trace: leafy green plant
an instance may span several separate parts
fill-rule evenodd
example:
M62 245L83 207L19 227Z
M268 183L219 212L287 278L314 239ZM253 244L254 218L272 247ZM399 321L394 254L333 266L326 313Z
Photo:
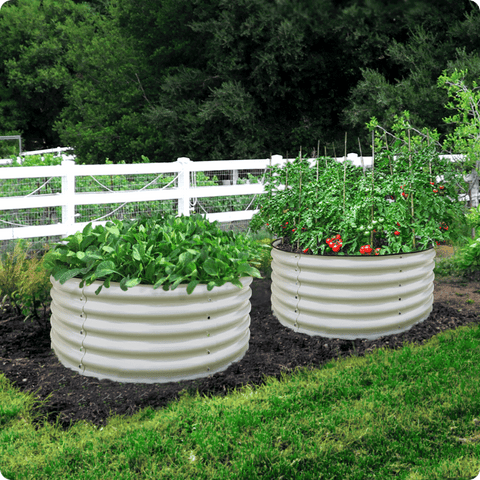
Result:
M438 136L435 132L418 132L411 127L406 111L402 117L398 117L393 132L394 141L387 142L383 134L376 138L374 168L365 171L346 160L341 164L331 158L318 158L313 169L307 159L299 158L282 166L270 167L264 196L256 201L259 212L252 218L251 227L253 231L266 226L271 233L295 245L305 253L337 255L388 254L418 251L433 247L434 243L455 239L461 236L461 226L465 221L464 208L458 200L457 187L458 168L449 161L439 158L435 141ZM379 127L373 118L369 125L372 132ZM437 177L443 178L438 184Z
M111 282L120 282L120 287L124 291L141 283L165 290L174 290L179 284L188 283L187 291L190 295L198 284L206 284L209 291L228 282L242 288L239 277L248 276L262 277L256 266L261 264L261 246L247 237L233 232L224 232L216 226L217 222L211 223L204 217L196 215L188 216L143 217L135 221L128 220L108 222L105 226L99 225L93 228L91 222L83 230L67 237L63 243L58 243L46 254L46 267L56 280L63 284L69 279L75 277L83 279L79 286L90 285L98 279L104 283L95 291L98 295L104 285L107 289Z
M255 241L266 248L264 250L260 251L261 257L259 269L266 275L266 277L270 279L272 270L271 265L272 258L271 255L271 244L273 240L270 238L267 238L260 240Z
M4 159L5 158L9 158L18 155L19 151L19 144L17 140L11 140L9 141L4 141L0 142L0 158Z

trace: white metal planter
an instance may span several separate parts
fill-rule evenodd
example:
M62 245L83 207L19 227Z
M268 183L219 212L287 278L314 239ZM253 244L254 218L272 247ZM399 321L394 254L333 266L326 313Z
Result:
M52 287L51 293L51 334L52 348L63 365L83 375L122 382L147 383L164 383L204 377L223 370L243 357L248 349L250 334L250 302L252 277L241 277L242 290L230 282L209 292L206 285L199 284L189 296L186 291L187 285L180 285L173 291L166 291L142 284L122 292L118 283L112 282L109 288L104 287L97 296L94 292L102 282L79 288L80 279L74 278L62 285L51 276Z
M406 331L416 324L425 320L432 311L435 249L430 249L414 253L376 256L333 256L309 255L282 251L276 248L281 239L272 242L272 295L271 300L273 313L281 324L301 333L326 337L354 340L358 338L373 339Z

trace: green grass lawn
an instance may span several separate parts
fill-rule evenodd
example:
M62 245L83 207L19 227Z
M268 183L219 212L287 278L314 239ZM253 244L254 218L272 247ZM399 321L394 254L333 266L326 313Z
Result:
M31 424L35 414L33 397L20 392L0 374L0 471L8 480L29 479L92 479L321 479L338 480L385 479L432 480L455 479L472 480L480 470L480 325L475 325L441 333L422 346L405 345L401 351L377 350L363 358L354 357L329 363L318 369L302 369L277 380L270 378L264 386L243 389L225 397L207 398L186 393L181 399L158 411L147 409L131 417L112 417L107 426L101 429L86 423L77 424L67 432L46 422L39 428ZM441 272L440 264L436 269L436 275Z

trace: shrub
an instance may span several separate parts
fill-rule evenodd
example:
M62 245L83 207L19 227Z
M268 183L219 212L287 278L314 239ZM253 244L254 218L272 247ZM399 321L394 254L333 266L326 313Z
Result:
M468 244L460 249L459 256L456 262L459 268L463 270L467 273L472 273L473 271L480 270L480 236L478 233L475 239L469 239Z
M44 328L46 325L46 310L51 301L50 292L51 287L48 273L44 266L45 254L41 257L34 255L29 250L31 245L23 241L18 241L15 245L13 251L4 253L0 261L0 290L2 297L2 304L8 302L18 315L24 315L26 320L29 318L35 318ZM40 320L38 309L43 306L43 324Z

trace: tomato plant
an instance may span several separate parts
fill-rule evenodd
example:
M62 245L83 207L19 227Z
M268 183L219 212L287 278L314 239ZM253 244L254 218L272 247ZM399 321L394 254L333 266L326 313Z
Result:
M458 238L460 229L439 228L442 221L447 225L460 224L465 218L463 205L458 199L458 166L447 160L442 159L436 141L438 134L428 131L419 132L410 126L407 112L401 117L397 117L393 130L393 139L386 143L384 134L375 138L375 156L374 167L364 170L347 160L341 163L330 157L321 157L312 162L300 157L283 165L274 165L268 168L265 186L266 194L257 200L257 205L263 207L252 219L250 226L253 231L266 226L273 235L289 241L310 254L360 255L359 247L368 245L365 254L375 251L375 255L419 251L432 248L435 242ZM373 118L369 126L372 131L381 129ZM439 181L439 177L443 188L433 188ZM333 243L340 235L341 245ZM292 227L285 230L286 221Z

